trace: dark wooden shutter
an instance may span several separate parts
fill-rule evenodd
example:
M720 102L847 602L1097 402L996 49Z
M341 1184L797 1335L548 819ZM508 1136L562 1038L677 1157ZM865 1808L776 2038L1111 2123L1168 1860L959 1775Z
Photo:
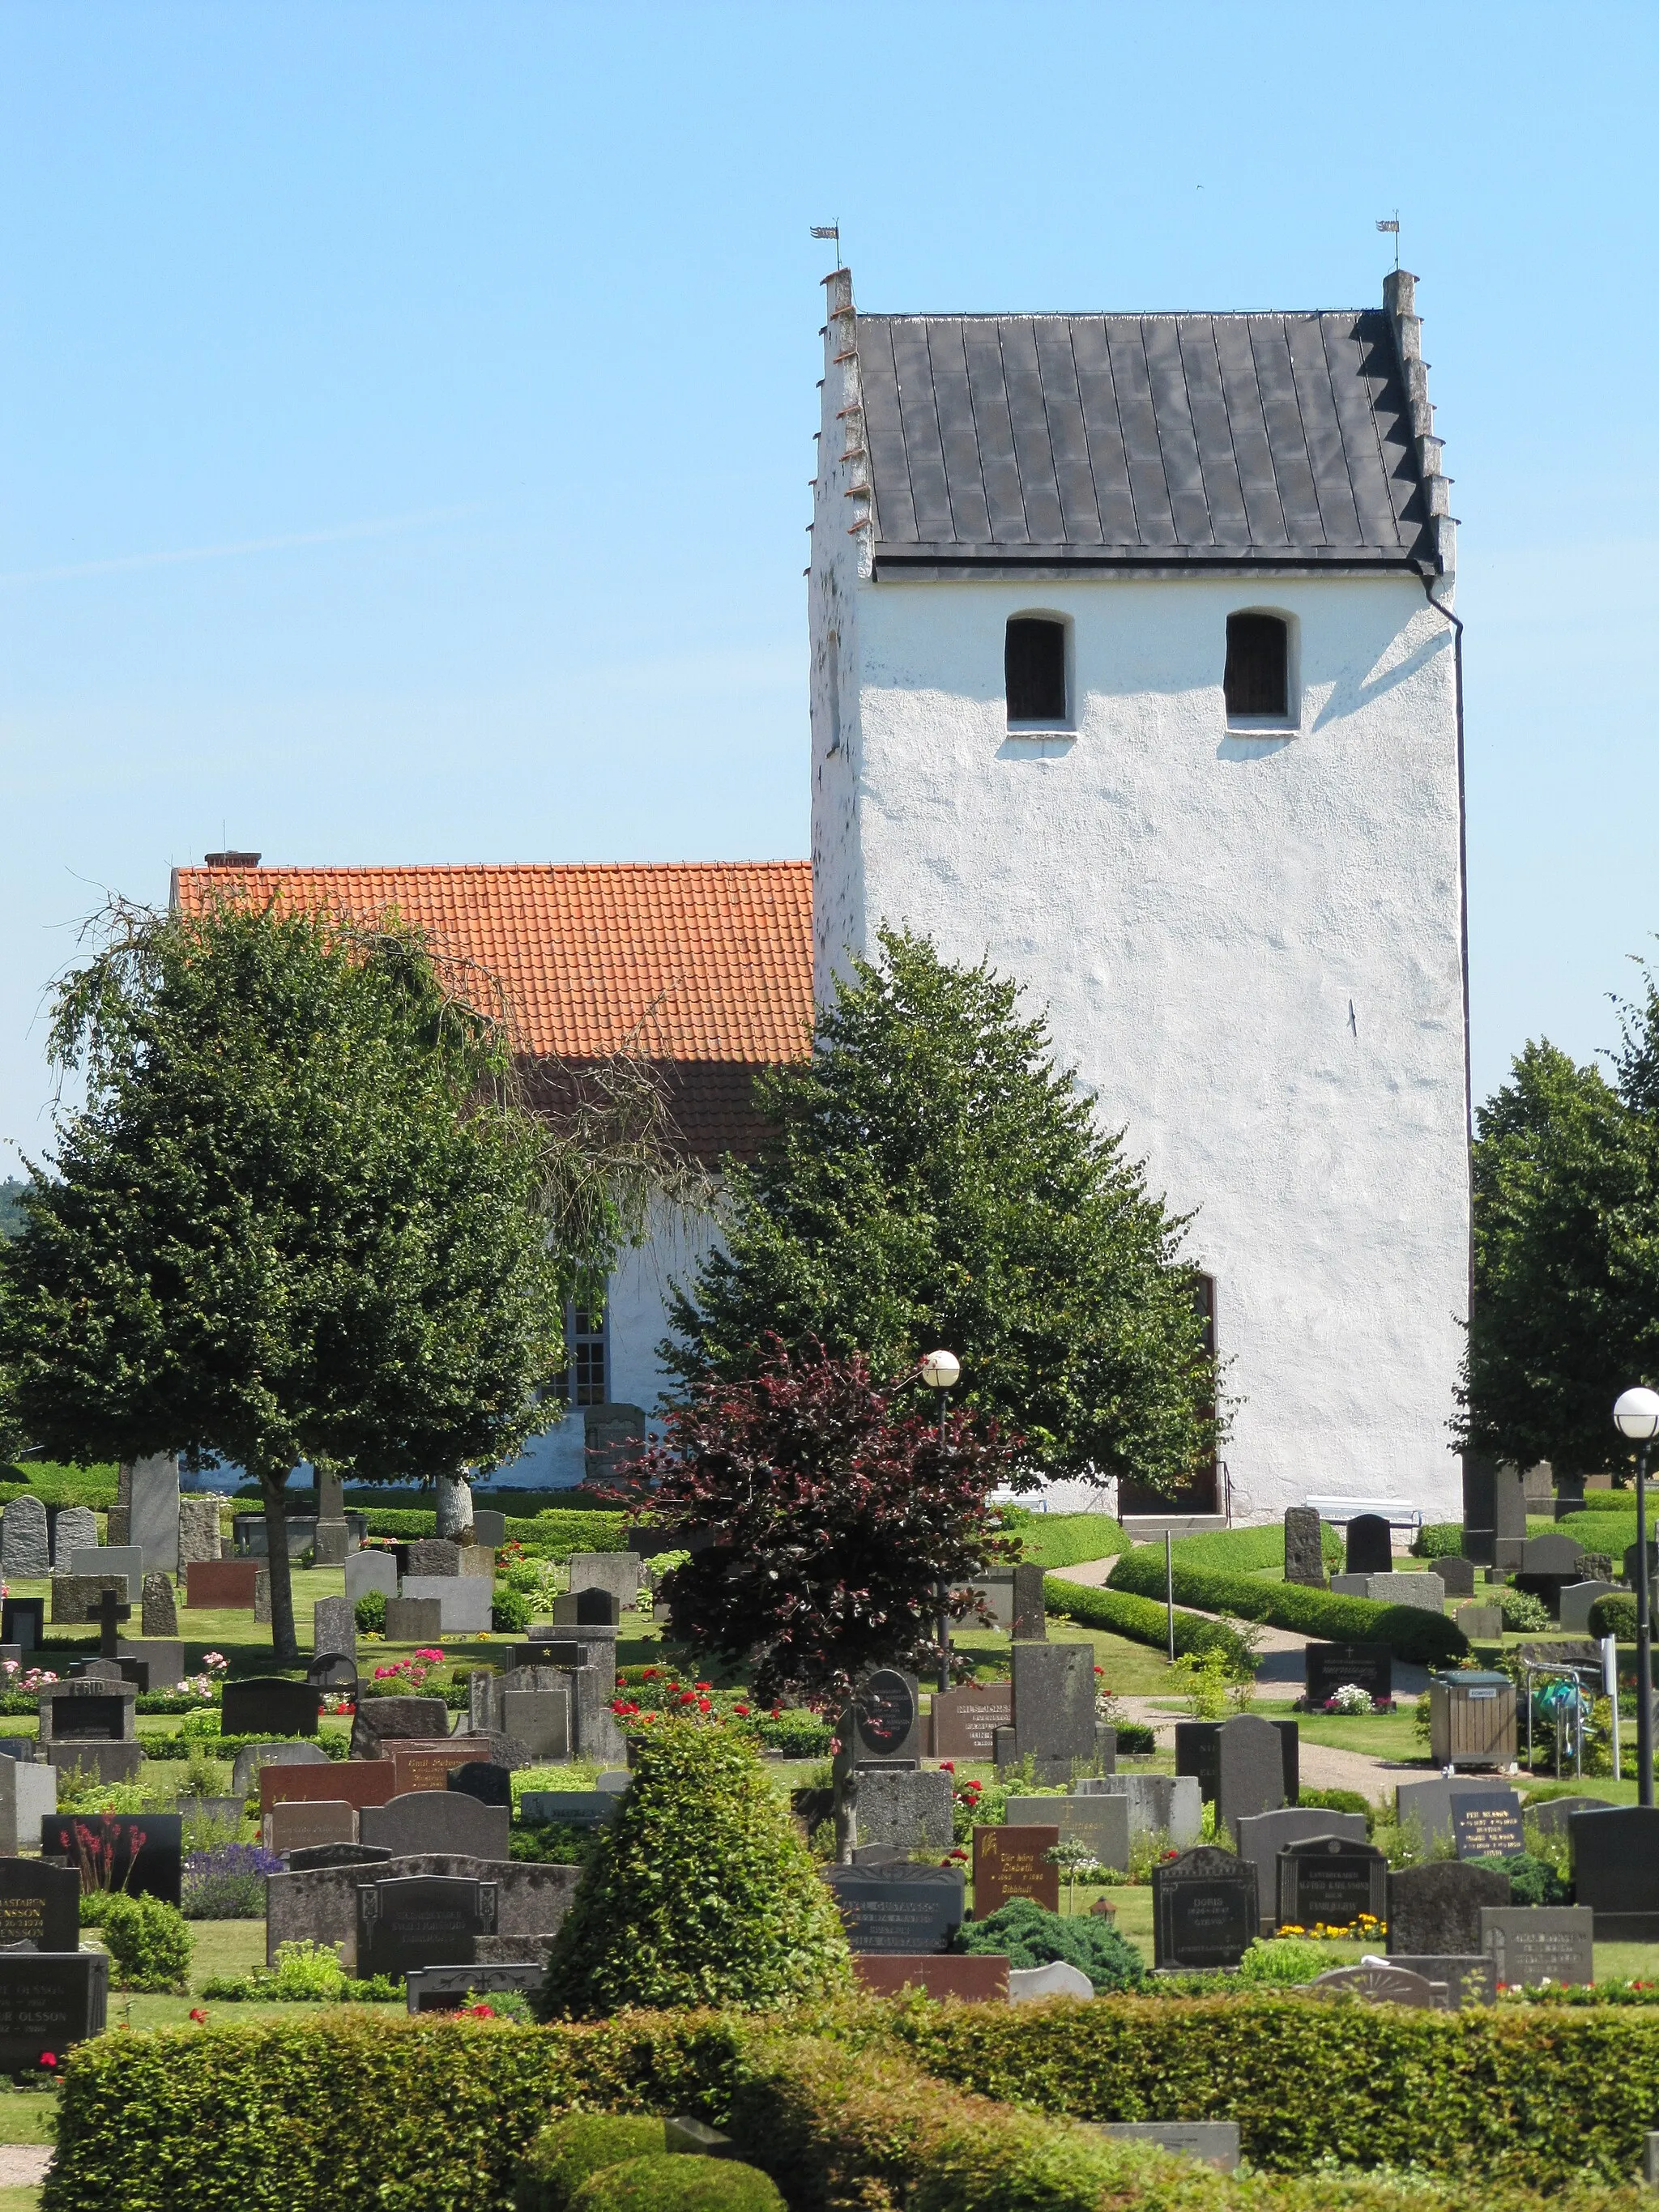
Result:
M1225 697L1228 719L1273 718L1284 720L1288 715L1287 628L1284 622L1269 615L1248 613L1229 616L1226 628Z
M1008 719L1011 723L1021 721L1064 722L1066 713L1064 624L1035 617L1010 619L1006 627L1005 667Z

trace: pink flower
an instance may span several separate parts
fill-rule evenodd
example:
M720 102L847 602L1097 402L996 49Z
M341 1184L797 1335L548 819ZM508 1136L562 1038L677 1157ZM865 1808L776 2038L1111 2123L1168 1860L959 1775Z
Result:
M416 1650L414 1655L415 1660L433 1663L443 1663L445 1655L441 1650L434 1648Z

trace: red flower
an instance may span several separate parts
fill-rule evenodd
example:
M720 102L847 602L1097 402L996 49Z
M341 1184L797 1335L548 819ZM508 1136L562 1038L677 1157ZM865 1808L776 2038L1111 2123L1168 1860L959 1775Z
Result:
M657 1680L660 1670L654 1667L650 1667L644 1669L641 1675L641 1680L647 1681Z
M191 2021L198 2023L205 2023L209 2016L205 2009L197 2008L191 2008L189 2016Z
M947 1761L940 1762L940 1771L953 1774L955 1771L954 1761Z
M55 2068L58 2063L57 2055L50 2051L41 2053L40 2063L43 2067L51 2068Z
M739 1704L733 1706L733 1711L738 1717L749 1717L751 1708L746 1704Z
M678 1702L682 1705L692 1705L697 1702L694 1692L687 1691L680 1693Z
M465 2008L465 2016L483 2019L495 2018L494 2008L487 2003L481 2002L476 2006Z
M706 1696L696 1700L699 1711L707 1712L712 1710L711 1700Z

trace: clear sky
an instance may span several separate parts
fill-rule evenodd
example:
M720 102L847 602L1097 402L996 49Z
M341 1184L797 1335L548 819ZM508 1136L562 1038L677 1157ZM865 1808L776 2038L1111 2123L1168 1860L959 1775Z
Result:
M1656 889L1655 125L1659 14L1652 6L1454 5L1403 15L1322 5L605 5L216 0L211 6L0 0L0 720L6 835L0 891L0 1138L38 1152L46 1140L42 994L106 887L161 902L169 869L228 841L290 862L775 857L806 852L805 561L824 253L807 226L839 217L860 302L871 309L1248 308L1371 304L1392 254L1374 222L1398 207L1460 518L1460 611L1465 616L1476 1096L1530 1033L1588 1055L1613 1035L1607 1000L1659 924Z

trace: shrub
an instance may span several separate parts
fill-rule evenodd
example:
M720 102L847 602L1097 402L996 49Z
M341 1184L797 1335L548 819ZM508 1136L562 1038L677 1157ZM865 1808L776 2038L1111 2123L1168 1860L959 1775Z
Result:
M579 2112L564 2115L543 2128L527 2153L519 2175L514 2201L517 2212L568 2212L573 2195L590 2174L621 2161L665 2150L663 2119L647 2116Z
M831 1725L807 1710L787 1710L776 1717L763 1714L756 1722L756 1734L762 1743L791 1759L821 1758L828 1753L834 1732Z
M561 1823L538 1823L513 1827L509 1836L509 1857L516 1861L543 1863L585 1865L592 1856L598 1832Z
M1637 1610L1635 1595L1632 1594L1607 1595L1597 1600L1589 1609L1588 1622L1590 1635L1598 1639L1612 1635L1620 1642L1634 1643L1637 1632Z
M530 1598L520 1590L508 1587L496 1586L492 1599L491 1625L493 1632L513 1633L527 1630L533 1614Z
M1174 1592L1177 1601L1334 1641L1382 1643L1401 1660L1436 1666L1468 1653L1468 1639L1455 1624L1443 1615L1407 1607L1389 1606L1282 1583L1272 1583L1193 1568L1176 1557L1174 1565ZM1139 1593L1148 1599L1163 1597L1166 1565L1162 1547L1139 1545L1119 1559L1113 1575L1112 1590Z
M284 1859L258 1845L229 1843L190 1853L185 1863L182 1879L182 1911L187 1920L263 1919L266 1908L265 1877L286 1871Z
M1139 1988L1146 1973L1139 1953L1102 1917L1063 1917L1026 1899L1016 1899L981 1921L965 1923L958 1941L961 1950L971 1954L1007 1954L1012 1968L1028 1969L1061 1960L1087 1972L1097 1993Z
M1063 1578L1044 1577L1046 1609L1085 1626L1106 1630L1162 1650L1168 1641L1165 1606L1109 1587L1098 1589L1066 1583ZM1249 1656L1242 1638L1223 1623L1178 1610L1175 1615L1176 1651L1179 1656L1218 1650L1230 1664L1248 1667Z
M224 2002L370 2002L402 2001L403 1989L386 1976L377 1976L365 1981L346 1978L336 1949L306 1940L279 1945L275 1969L258 1968L246 1976L211 1978L204 1984L204 1995Z
M1482 1854L1473 1858L1470 1863L1508 1874L1510 1883L1510 1902L1516 1905L1555 1905L1571 1901L1571 1891L1557 1869L1546 1859L1526 1851L1505 1854Z
M775 1794L751 1742L721 1729L665 1717L634 1740L634 1779L617 1814L603 1831L555 1942L537 2008L541 2016L602 2014L630 2006L712 2005L763 2007L845 1987L850 1978L847 1943L834 1901Z
M1413 1556L1427 1560L1462 1556L1464 1532L1462 1523L1424 1524L1417 1530L1410 1547Z
M1240 1981L1251 1985L1296 1985L1310 1982L1330 1965L1329 1956L1316 1942L1289 1936L1255 1941L1247 1948L1237 1972Z
M354 1619L358 1632L384 1634L386 1618L386 1596L383 1591L375 1590L366 1593L356 1601L354 1607Z
M1371 1833L1376 1823L1376 1807L1358 1791L1336 1788L1333 1789L1301 1789L1297 1800L1299 1808L1362 1814L1366 1820L1368 1836Z
M192 1951L192 1935L180 1910L155 1897L110 1894L104 1903L100 1924L112 1960L112 1978L118 1988L143 1992L175 1991L185 1988Z
M592 2173L571 2199L573 2212L786 2212L785 2203L775 2183L752 2165L700 2155L659 2152L624 2160Z

